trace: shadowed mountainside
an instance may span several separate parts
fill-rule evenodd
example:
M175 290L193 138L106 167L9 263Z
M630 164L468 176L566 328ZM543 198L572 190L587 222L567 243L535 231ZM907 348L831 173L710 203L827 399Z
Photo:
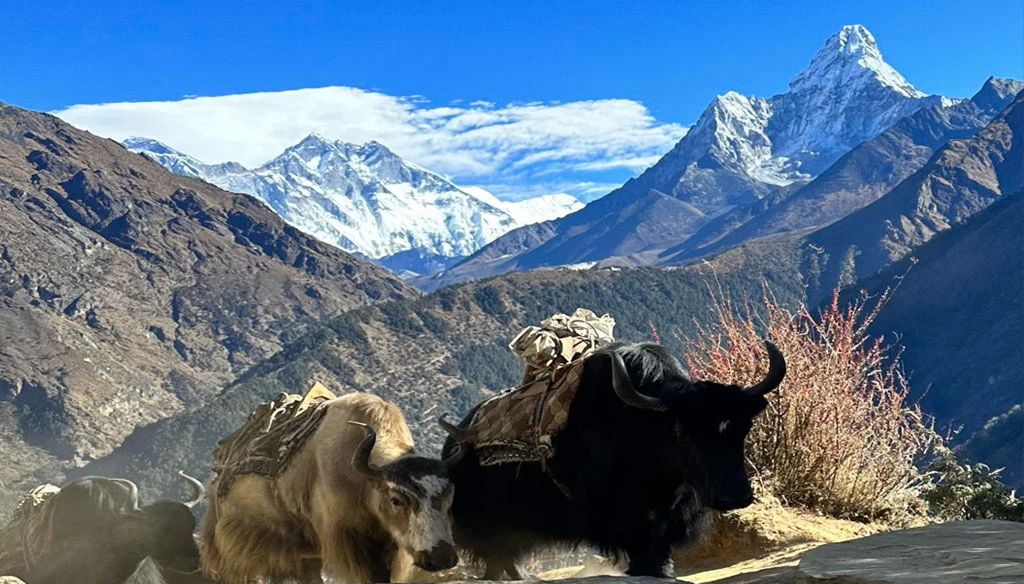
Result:
M927 164L874 203L813 234L808 240L831 258L825 273L836 277L826 277L826 283L838 277L849 283L874 274L887 265L904 257L914 248L928 241L938 233L963 222L998 200L1024 188L1024 91L986 127L970 138L950 141L933 155Z
M965 439L975 432L981 433L967 444L970 457L996 467L1007 466L1006 480L1018 482L1023 469L1024 435L1019 426L1012 432L1006 424L1020 419L1019 412L982 430L988 420L1024 403L1024 313L1021 309L1024 293L1024 194L1018 192L997 202L962 225L942 233L912 252L912 256L845 291L848 300L864 291L875 296L894 285L899 284L871 327L872 334L896 338L905 349L902 357L911 385L924 410L935 416L941 426L964 426Z

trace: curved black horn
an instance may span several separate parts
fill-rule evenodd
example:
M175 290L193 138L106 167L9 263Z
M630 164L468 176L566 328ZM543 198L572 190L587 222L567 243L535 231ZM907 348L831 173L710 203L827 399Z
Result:
M365 437L356 449L353 455L351 462L354 469L365 476L376 479L380 477L380 470L371 463L370 459L372 451L376 442L376 432L372 427L366 424L353 421L347 423L364 428L365 433Z
M614 391L621 401L630 406L638 408L659 411L664 411L668 408L656 398L639 393L634 387L621 354L616 351L610 351L612 370L612 382Z
M745 389L745 392L750 395L764 395L776 389L782 382L786 374L786 363L783 355L777 346L771 341L765 339L764 343L769 356L769 369L766 375L762 381Z
M198 503L202 501L205 496L205 488L202 482L195 478L188 475L179 469L178 473L185 481L189 483L193 490L193 499L184 503L190 509L195 507Z
M470 432L467 430L449 422L445 419L447 414L443 414L438 418L437 422L456 443L456 451L442 460L449 467L453 466L463 459L468 450L468 444L470 441Z
M461 444L468 441L469 437L469 431L449 422L445 418L447 414L442 414L437 421L438 423L446 432L450 436L457 442Z
M461 443L456 445L456 451L441 461L450 468L460 462L465 456L468 451L468 445Z

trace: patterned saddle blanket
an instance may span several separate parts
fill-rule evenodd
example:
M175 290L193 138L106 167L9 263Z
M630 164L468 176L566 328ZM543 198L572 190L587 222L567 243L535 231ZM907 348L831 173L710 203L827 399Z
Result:
M579 308L572 315L556 314L542 322L540 327L525 327L508 346L526 364L521 386L507 390L479 405L467 428L466 441L475 447L480 462L483 466L514 462L544 462L554 455L553 438L565 427L571 406L580 384L585 360L591 353L613 341L614 320L608 314L598 317L589 310Z
M9 520L0 532L0 574L8 574L31 569L50 546L52 535L52 515L54 495L60 492L60 488L50 484L44 484L34 489L22 498Z
M219 442L214 450L212 470L217 479L217 495L220 499L226 496L235 480L239 477L252 474L270 477L275 477L284 472L295 455L319 426L327 411L323 404L337 397L320 383L315 383L304 395L280 393L270 402L260 404L250 415L245 424Z

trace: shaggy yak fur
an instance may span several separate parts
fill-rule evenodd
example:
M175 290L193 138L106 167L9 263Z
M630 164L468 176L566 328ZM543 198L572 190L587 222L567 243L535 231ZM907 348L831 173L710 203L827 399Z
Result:
M46 552L26 572L12 574L32 584L105 584L123 582L144 558L150 557L174 569L189 572L199 569L199 552L193 534L196 524L191 508L203 498L203 484L192 477L179 473L195 489L194 498L191 502L159 501L139 507L137 485L123 478L87 477L69 482L45 504L53 506L50 519L52 538Z
M451 532L450 509L454 490L443 461L413 455L413 440L403 415L396 406L370 394L354 393L327 402L328 413L310 439L281 475L275 478L253 475L236 478L227 495L218 501L216 479L209 485L208 508L200 537L203 569L224 584L243 584L256 577L279 579L293 578L302 582L321 582L321 572L347 583L403 581L411 577L415 566L432 572L453 567L458 561Z
M785 361L775 345L766 342L771 361L765 380L749 388L691 379L677 360L658 344L613 344L586 359L580 387L571 407L566 426L553 440L554 454L544 469L540 463L480 465L467 435L462 431L474 416L472 410L458 427L442 422L449 434L442 456L462 458L449 471L457 487L453 508L456 545L487 565L484 579L522 578L516 562L540 544L589 544L617 557L627 556L629 575L673 578L672 547L695 539L710 508L721 511L745 507L753 501L752 489L744 468L744 441L755 417L768 405L765 395L780 384L785 374Z

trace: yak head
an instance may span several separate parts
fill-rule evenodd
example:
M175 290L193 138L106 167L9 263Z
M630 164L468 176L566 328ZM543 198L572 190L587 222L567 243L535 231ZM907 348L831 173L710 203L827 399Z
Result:
M376 438L375 430L368 425L350 422L354 425L362 426L366 436L353 454L352 467L371 481L367 505L389 533L397 546L410 554L418 567L430 571L438 571L454 567L458 561L452 533L451 510L455 487L448 476L447 462L407 454L379 467L369 462Z
M716 510L724 511L746 507L753 502L753 493L745 467L744 443L755 417L767 407L766 395L780 385L786 373L786 363L779 349L769 341L765 341L769 357L769 370L763 380L750 387L691 380L678 363L662 347L655 345L636 345L607 352L611 359L612 386L619 399L629 407L647 410L671 417L679 447L687 464L698 467L690 470L697 488L708 506ZM642 378L639 389L634 383L633 378ZM623 354L632 362L628 368ZM660 370L651 375L652 369Z
M187 502L164 500L142 506L126 514L121 520L129 526L124 533L132 533L136 544L143 546L146 554L164 566L178 570L189 572L199 569L199 553L193 533L197 524L191 509L204 498L204 488L200 481L179 471L180 476L188 482L194 491L193 499Z

